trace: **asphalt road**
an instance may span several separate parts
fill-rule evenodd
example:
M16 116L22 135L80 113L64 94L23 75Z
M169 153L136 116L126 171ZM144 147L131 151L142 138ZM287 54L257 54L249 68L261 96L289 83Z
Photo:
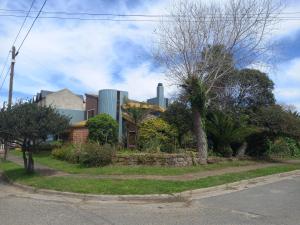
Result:
M194 200L189 202L165 203L140 203L118 202L95 202L70 199L62 197L56 197L38 194L29 194L0 181L0 225L84 225L101 224L144 225L160 224L158 225L176 224L185 225L199 224L212 225L257 225L300 225L300 176L292 176L287 179L278 182L255 187L245 190L222 195Z

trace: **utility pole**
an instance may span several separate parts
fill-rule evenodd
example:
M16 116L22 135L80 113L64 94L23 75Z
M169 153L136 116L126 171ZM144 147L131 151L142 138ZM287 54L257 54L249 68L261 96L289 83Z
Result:
M12 46L11 54L12 54L11 66L10 77L9 89L8 102L8 109L11 109L12 103L13 86L14 71L15 59L16 55L16 51L15 46Z
M16 51L15 46L12 46L12 51L11 49L12 57L10 71L10 80L9 87L8 104L8 110L11 109L12 103L13 84L14 72L15 59L16 55ZM5 139L4 142L4 160L8 159L7 158L7 155L9 147L7 139Z

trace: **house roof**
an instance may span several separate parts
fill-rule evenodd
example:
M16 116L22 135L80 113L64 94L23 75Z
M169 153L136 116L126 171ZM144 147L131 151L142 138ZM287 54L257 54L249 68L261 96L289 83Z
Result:
M88 120L85 120L78 122L71 125L72 128L79 128L86 127L87 121Z
M126 109L131 108L135 108L148 109L159 112L163 112L166 110L161 107L157 105L147 103L143 102L134 101L130 100L128 100L124 105L123 103L122 108Z
M38 94L37 92L37 101L38 101L46 97L47 95L59 92L66 90L74 94L74 93L68 89L66 88L56 91L41 90ZM84 99L83 95L81 95L75 94L78 97L83 101L84 101Z

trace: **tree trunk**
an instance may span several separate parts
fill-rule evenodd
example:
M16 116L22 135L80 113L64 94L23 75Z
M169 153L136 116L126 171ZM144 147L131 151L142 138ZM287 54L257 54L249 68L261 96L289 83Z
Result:
M23 155L23 159L24 165L25 170L27 170L28 160L26 156L26 151L23 147L22 151Z
M248 146L248 144L246 141L244 142L243 143L239 148L237 152L237 155L235 156L240 157L244 157L245 155L246 150Z
M4 144L4 154L3 158L6 162L7 159L8 149L8 143L5 139Z
M193 109L193 110L194 130L197 143L197 148L199 155L200 160L200 164L206 164L207 162L208 149L207 138L202 122L201 117L199 110L195 109Z
M29 173L33 173L34 171L34 162L33 158L32 153L30 150L28 153L28 157L27 172Z

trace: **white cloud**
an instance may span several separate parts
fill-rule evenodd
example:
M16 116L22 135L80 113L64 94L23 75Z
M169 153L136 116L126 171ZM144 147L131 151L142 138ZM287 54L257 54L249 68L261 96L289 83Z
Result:
M279 102L286 102L284 103L295 105L300 111L300 58L296 58L289 61L282 62L278 67L278 72L277 70L276 74L272 74L271 78L274 80L275 84L275 95Z
M133 57L132 52L127 52L121 48L116 49L115 44L118 40L125 40L143 47L146 51L151 52L153 32L157 23L147 22L119 22L97 21L66 21L46 19L39 19L22 48L16 64L15 91L32 95L41 89L56 90L60 88L67 87L81 94L85 92L95 92L103 88L114 88L129 91L129 96L135 99L144 100L155 95L157 82L167 82L163 73L157 69L153 70L151 60L145 60L133 65L128 64L128 58ZM295 98L299 85L300 58L281 65L277 74L273 76L276 83L276 97L288 101L291 97ZM127 8L124 2L115 8L106 9L104 13L118 9L121 13L144 14L163 14L167 13L169 6L175 0L166 1L141 1L140 6L133 9ZM2 62L23 19L9 18L4 17L0 22L0 62ZM47 3L45 10L52 11L89 11L87 1L73 0L75 1L56 1ZM300 29L300 21L283 21L276 34L277 39L287 35L293 38L294 33ZM295 1L292 5L286 8L284 12L293 11L300 11L300 3ZM114 69L118 63L120 67L119 72L122 81L112 79ZM11 7L25 9L24 1L14 1ZM12 1L0 1L0 8L7 8ZM165 85L166 92L170 94L176 88ZM288 96L290 88L294 88L292 95ZM28 30L29 20L24 30ZM101 11L95 7L94 12ZM292 103L299 104L294 99Z
M298 88L277 88L275 92L275 93L283 99L292 99L296 100L295 99L300 101L300 92Z

